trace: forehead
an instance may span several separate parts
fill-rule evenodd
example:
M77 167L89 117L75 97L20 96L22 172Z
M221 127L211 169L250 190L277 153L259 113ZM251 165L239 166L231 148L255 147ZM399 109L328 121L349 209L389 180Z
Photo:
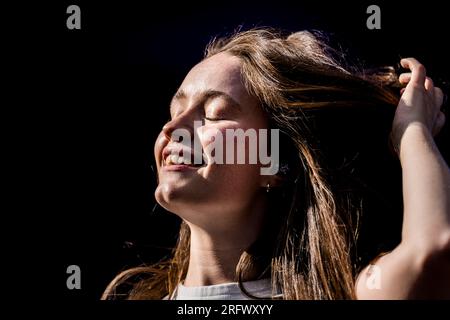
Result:
M190 70L180 87L188 96L192 96L200 94L209 90L221 91L238 100L247 99L248 95L243 84L241 74L241 69L242 63L240 59L227 53L219 53L202 61Z

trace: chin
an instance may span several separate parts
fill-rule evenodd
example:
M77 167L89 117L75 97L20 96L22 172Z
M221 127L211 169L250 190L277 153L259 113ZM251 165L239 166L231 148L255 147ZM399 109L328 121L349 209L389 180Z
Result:
M181 197L182 197L182 192L179 187L176 187L169 183L160 183L156 189L155 192L155 198L158 203L165 208L169 210L170 205L175 202Z
M207 188L198 186L188 185L181 186L177 184L160 183L155 191L155 198L159 205L160 205L166 210L178 216L184 220L189 221L195 224L205 224L205 215L201 213L211 212L211 207L215 206L214 200L215 200L210 191L206 192ZM210 216L208 214L208 221L210 220Z
M195 190L197 189L192 186L188 185L181 185L178 183L173 183L161 182L158 186L155 191L155 198L158 203L164 208L169 211L175 213L182 207L186 207L186 205L199 199L195 199Z

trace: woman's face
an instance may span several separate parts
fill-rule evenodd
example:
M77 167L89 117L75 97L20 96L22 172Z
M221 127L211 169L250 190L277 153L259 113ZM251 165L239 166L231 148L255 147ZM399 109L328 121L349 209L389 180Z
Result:
M155 192L156 200L166 209L193 223L214 224L227 221L232 222L256 206L264 199L264 188L268 182L269 177L260 174L260 164L249 164L249 142L243 148L245 155L240 154L236 147L231 147L235 150L232 164L227 158L227 145L238 142L234 137L227 138L226 133L239 129L245 131L249 129L268 129L267 117L256 99L248 94L243 84L241 76L241 59L226 53L219 53L201 62L189 72L172 100L170 107L171 120L164 126L156 141L154 150L158 173L159 184ZM215 152L210 151L214 139L217 146L222 145L224 164L215 163L212 158L218 154L217 148ZM193 165L194 139L205 161L201 164ZM245 164L236 164L239 156L245 156ZM179 139L179 132L185 132L183 138ZM217 135L222 135L223 141L218 140Z

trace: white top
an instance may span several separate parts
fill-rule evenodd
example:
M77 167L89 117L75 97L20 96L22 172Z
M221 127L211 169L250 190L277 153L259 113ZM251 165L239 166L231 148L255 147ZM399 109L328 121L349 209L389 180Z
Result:
M216 285L189 287L187 287L180 283L175 291L172 299L175 300L247 300L251 299L242 293L237 282L229 283ZM272 297L272 288L270 279L262 279L260 280L244 282L243 285L247 292L257 297L269 299ZM274 297L281 297L279 294Z

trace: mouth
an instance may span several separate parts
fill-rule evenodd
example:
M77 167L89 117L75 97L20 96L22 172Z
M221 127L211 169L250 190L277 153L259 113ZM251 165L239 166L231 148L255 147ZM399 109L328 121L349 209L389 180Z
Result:
M197 169L207 166L206 155L202 154L201 160L200 164L198 160L194 162L194 153L190 150L181 149L165 148L163 151L162 163L161 166L166 169L170 170L185 169Z

